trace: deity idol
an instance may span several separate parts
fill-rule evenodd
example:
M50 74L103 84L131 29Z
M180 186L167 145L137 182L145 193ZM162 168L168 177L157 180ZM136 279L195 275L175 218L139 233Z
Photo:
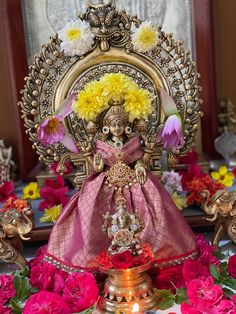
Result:
M49 262L67 271L92 270L96 269L94 261L97 254L109 247L111 241L102 230L103 218L107 212L114 213L117 207L117 198L122 197L125 201L126 210L130 213L139 213L145 223L144 228L141 233L141 240L151 246L155 254L155 264L160 267L165 267L182 263L186 258L193 258L197 256L196 246L194 234L166 191L156 177L148 170L150 157L156 143L156 137L145 136L146 119L149 112L150 98L136 118L137 108L128 109L128 97L121 89L121 94L113 94L109 101L103 100L106 104L95 117L92 123L86 119L88 135L90 134L89 141L78 143L80 153L84 153L93 170L83 183L81 188L71 199L64 209L52 231L44 259ZM172 129L168 134L173 138L169 142L169 146L176 146L176 136L174 132L172 119L176 123L180 123L180 119L176 114L172 114L166 121L162 135L163 140L166 126L171 123ZM82 96L78 95L78 98L72 106L75 112L82 115ZM100 131L96 125L96 119L100 120ZM177 146L182 143L180 131ZM113 74L122 77L122 79L132 81L119 74ZM131 94L136 92L137 88L129 90ZM140 88L140 92L146 92Z

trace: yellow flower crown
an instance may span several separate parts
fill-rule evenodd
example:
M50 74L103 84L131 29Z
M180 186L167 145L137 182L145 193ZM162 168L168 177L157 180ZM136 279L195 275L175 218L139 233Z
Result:
M72 107L75 113L79 114L79 117L87 121L94 120L105 110L109 108L111 102L123 101L124 110L126 111L129 117L129 121L131 122L135 119L146 119L148 115L152 112L152 105L153 95L148 90L141 88L129 77L122 73L114 73L110 74L106 74L98 81L92 81L85 86L84 90L79 93L76 100L73 102Z

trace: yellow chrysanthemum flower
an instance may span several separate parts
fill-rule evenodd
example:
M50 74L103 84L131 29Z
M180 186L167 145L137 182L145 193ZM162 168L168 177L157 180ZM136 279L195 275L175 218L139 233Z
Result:
M175 191L172 195L172 199L174 202L176 206L179 210L184 210L182 209L187 207L187 199L182 197L176 192Z
M211 176L213 179L227 187L231 187L233 185L233 181L235 177L233 173L232 172L228 172L228 170L226 166L222 166L217 170L219 171L215 171L211 172Z
M100 82L103 86L103 97L105 97L108 101L111 100L116 101L120 101L125 98L124 97L127 92L128 89L133 88L138 88L138 85L130 78L124 74L120 73L113 73L109 74L105 74L100 81Z
M145 118L152 112L152 108L151 104L152 100L150 92L147 90L140 88L137 83L133 81L130 77L122 73L107 73L98 81L93 81L87 84L84 90L79 93L77 98L72 105L73 110L79 115L79 117L88 121L96 119L99 114L109 107L109 101L118 101L125 100L124 107L125 111L129 114L129 119L131 122L135 119Z
M38 199L40 196L38 184L35 182L31 182L26 186L24 187L23 192L23 197L21 198L26 199Z
M44 210L44 214L39 220L41 221L39 222L54 223L55 223L59 216L62 210L62 205L57 205Z
M128 93L124 98L125 100L124 107L125 111L129 114L129 119L131 123L135 119L142 119L140 118L146 119L148 115L152 112L152 100L149 92L146 90L139 88L141 89L130 89Z
M102 95L103 95L103 87L99 81L93 81L86 85L86 86L84 90L79 93L77 99L73 102L72 107L72 108L79 116L79 117L88 121L93 120L104 110L109 107L108 106L107 101Z
M132 43L134 47L134 49L138 51L139 52L143 52L143 53L147 52L151 50L157 45L158 41L158 30L149 22L143 22L138 29L135 29L133 34L132 37Z

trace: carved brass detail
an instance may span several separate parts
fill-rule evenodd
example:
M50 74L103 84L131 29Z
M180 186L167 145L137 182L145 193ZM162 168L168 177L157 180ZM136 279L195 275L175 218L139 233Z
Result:
M95 35L95 43L90 52L80 57L67 57L60 49L60 42L57 36L51 38L49 43L43 46L39 54L35 55L33 64L30 68L30 72L26 80L25 88L22 92L23 96L20 104L27 133L42 161L47 164L59 161L64 154L68 153L67 148L62 144L51 145L47 148L37 141L36 133L39 122L45 117L52 114L65 98L74 91L78 92L83 89L86 83L99 78L106 73L121 72L133 78L140 87L144 87L157 96L153 102L153 113L149 116L147 132L150 136L155 136L159 125L164 122L164 115L161 109L158 89L163 87L169 92L175 101L178 110L184 122L184 145L181 149L171 153L169 161L174 162L174 155L186 154L192 147L197 130L199 118L202 114L199 108L202 101L199 97L200 86L198 84L199 75L196 71L195 64L191 59L189 51L183 48L182 42L174 40L173 34L165 34L159 26L159 41L157 46L151 51L147 53L137 53L133 48L131 40L131 25L138 26L141 21L137 18L128 16L125 11L118 12L113 2L106 4L101 3L96 5L90 4L85 13L80 17L89 22ZM65 128L76 142L83 141L89 141L89 135L83 121L73 113L65 120ZM161 148L153 152L154 156L160 155Z
M226 234L230 237L232 241L236 244L236 192L231 192L224 190L220 190L215 193L212 197L209 204L210 192L206 190L201 192L202 198L203 196L202 206L207 215L213 215L213 218L207 218L207 220L215 222L215 231L212 242L213 242L213 245L218 245L222 237Z
M29 233L32 229L33 225L33 212L30 207L26 207L20 211L16 209L8 209L0 213L0 257L4 262L11 263L15 263L23 268L27 265L26 261L22 255L18 251L19 247L22 246L21 239L28 240L24 235ZM15 245L17 248L16 250Z

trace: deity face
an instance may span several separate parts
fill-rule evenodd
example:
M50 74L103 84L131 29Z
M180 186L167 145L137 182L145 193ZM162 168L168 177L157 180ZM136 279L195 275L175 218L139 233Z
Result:
M109 126L110 132L111 134L117 137L119 137L124 134L125 130L125 126L123 121L120 119L114 119L114 120L110 122Z

